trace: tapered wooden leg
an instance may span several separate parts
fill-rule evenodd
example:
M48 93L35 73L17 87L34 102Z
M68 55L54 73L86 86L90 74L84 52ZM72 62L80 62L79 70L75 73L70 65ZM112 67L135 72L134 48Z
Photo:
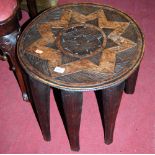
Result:
M135 71L125 82L125 90L124 88L125 93L129 94L133 94L135 90L137 78L138 77L139 67L135 70Z
M25 0L27 1L27 5L29 12L30 17L33 18L37 15L37 9L36 0Z
M62 90L61 92L63 104L64 111L66 120L67 130L68 135L70 143L71 149L74 151L79 151L80 148L79 143L79 134L80 124L82 108L82 102L83 98L82 96L82 92L71 92Z
M20 5L21 7L21 1L23 0L17 0L17 2L19 6L17 13L17 17L19 21L20 20L22 19L22 11Z
M124 88L124 82L120 84L119 85L108 88L102 90L102 111L101 115L104 115L100 117L104 118L103 119L104 135L105 143L108 144L112 143L113 141L113 135L115 124L116 119L120 103L122 95Z
M28 101L29 100L28 97L28 90L26 88L26 82L24 78L24 74L25 74L22 69L19 63L15 54L15 52L12 52L9 56L13 66L12 65L12 69L15 75L19 85L22 92L22 96L24 101Z
M50 132L50 88L49 86L42 83L37 80L36 80L29 76L29 85L31 90L31 94L34 105L34 107L36 111L36 115L38 119L39 123L43 136L46 141L50 141L51 137Z

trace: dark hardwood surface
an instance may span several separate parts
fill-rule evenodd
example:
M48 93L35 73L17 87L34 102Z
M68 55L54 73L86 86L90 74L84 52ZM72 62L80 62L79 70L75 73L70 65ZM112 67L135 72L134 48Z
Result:
M33 108L39 123L43 136L46 141L50 141L51 140L50 129L50 88L49 86L42 83L36 80L29 76L28 80L30 89L30 93L32 101Z
M138 75L139 70L139 66L135 71L136 72L133 72L130 76L125 82L125 93L128 94L133 94L135 92L135 88Z
M120 84L116 86L115 86L105 89L101 90L102 92L102 101L101 118L103 118L104 135L104 139L106 144L111 144L113 141L113 136L115 124L116 119L119 108L119 107L121 100L125 84L124 83L124 82ZM103 117L102 115L103 113Z
M31 18L35 18L33 17L37 16L38 13L37 10L36 0L26 0L27 2L28 11Z
M74 92L66 91L62 90L61 92L63 104L63 106L65 117L67 129L66 128L68 136L70 142L71 148L74 151L79 151L80 147L79 142L79 138L80 124L81 118L82 106L83 96L82 92Z
M106 88L121 82L128 78L136 69L139 65L143 55L143 36L137 24L127 15L113 8L107 6L91 4L73 4L71 5L65 5L54 9L50 9L40 15L31 23L27 27L20 37L18 45L18 56L21 63L25 69L29 74L45 83L55 87L67 90L81 91Z
M143 36L138 26L133 19L124 13L108 6L92 4L93 3L84 3L80 4L70 4L61 6L54 9L49 9L38 16L28 25L20 37L17 47L18 57L23 67L28 74L29 78L29 84L32 102L43 134L44 139L50 141L49 106L50 85L55 88L54 94L61 92L58 100L62 99L62 103L58 103L61 114L66 129L72 151L77 151L80 149L79 138L81 114L82 110L82 91L95 90L104 130L104 139L106 144L109 144L113 142L113 138L115 123L123 91L129 94L134 93L140 63L143 55Z
M25 81L23 75L24 73L21 67L17 58L16 47L17 40L20 33L20 28L18 20L18 16L19 6L18 3L16 7L13 11L12 15L5 20L4 21L0 21L0 55L0 60L7 60L10 66L10 68L14 73L20 88L22 92L23 99L26 101L28 101L28 97L26 88L25 83Z

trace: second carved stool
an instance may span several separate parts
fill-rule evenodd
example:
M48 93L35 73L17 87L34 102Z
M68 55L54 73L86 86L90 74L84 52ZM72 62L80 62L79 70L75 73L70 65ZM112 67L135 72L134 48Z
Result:
M20 28L18 20L18 14L19 6L16 0L13 0L9 1L9 3L6 1L0 1L0 6L1 6L6 9L2 10L0 17L0 60L7 60L10 65L11 70L14 72L18 82L20 88L22 92L23 99L27 101L28 100L28 96L26 90L22 69L21 70L20 65L18 62L16 54L16 43L20 32Z

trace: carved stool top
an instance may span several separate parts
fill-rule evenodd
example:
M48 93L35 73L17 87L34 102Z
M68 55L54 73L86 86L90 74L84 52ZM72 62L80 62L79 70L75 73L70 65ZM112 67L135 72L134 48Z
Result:
M54 9L49 9L38 16L29 24L22 34L18 42L18 57L22 65L28 74L41 81L54 87L67 90L83 91L88 90L102 89L111 86L127 79L138 66L139 65L143 55L143 35L134 20L124 13L108 6L100 5L89 3L81 3L79 4L70 4L61 6Z

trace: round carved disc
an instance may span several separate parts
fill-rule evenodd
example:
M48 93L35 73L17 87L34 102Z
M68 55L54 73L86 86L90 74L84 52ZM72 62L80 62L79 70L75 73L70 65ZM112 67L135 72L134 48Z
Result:
M54 87L67 90L80 91L102 89L120 83L129 77L139 65L143 55L143 35L134 20L124 13L116 9L107 6L88 3L82 3L78 4L70 4L61 6L54 9L49 9L38 16L28 25L22 34L18 42L17 51L18 57L23 67L28 74L41 81Z
M106 44L106 36L102 30L95 26L87 24L81 25L80 26L79 24L68 28L67 29L62 31L60 39L58 39L58 47L60 47L59 49L65 54L70 55L74 57L80 58L84 57L84 58L88 56L88 57L92 56L98 52L102 51Z

